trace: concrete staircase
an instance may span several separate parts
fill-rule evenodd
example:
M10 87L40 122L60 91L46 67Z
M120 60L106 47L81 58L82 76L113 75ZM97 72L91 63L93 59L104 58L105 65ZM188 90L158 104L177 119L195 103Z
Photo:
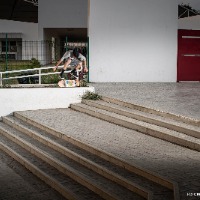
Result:
M180 200L179 191L177 183L156 173L135 165L131 165L125 161L102 150L97 149L70 136L57 131L38 122L23 114L23 112L14 112L13 115L2 117L0 124L0 149L5 152L16 160L38 177L57 191L67 199L131 199L140 200L144 199L153 200ZM199 121L152 109L105 97L99 101L83 100L81 104L72 104L70 109L81 112L106 121L131 129L136 130L142 134L146 134L196 151L200 151L200 125Z
M69 107L74 110L85 113L94 117L137 131L160 139L197 151L200 151L200 121L193 119L187 118L182 116L178 116L173 114L147 108L107 97L103 97L102 101L83 100L81 104L73 104Z

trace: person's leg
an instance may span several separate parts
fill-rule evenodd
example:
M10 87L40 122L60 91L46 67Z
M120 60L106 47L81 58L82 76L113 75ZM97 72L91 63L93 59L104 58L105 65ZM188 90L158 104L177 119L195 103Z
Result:
M74 69L75 70L72 70L74 78L75 76L76 86L80 87L78 86L80 86L80 75L81 71L80 71L82 68L82 62L78 62Z
M64 64L63 68L61 70L60 77L63 78L64 73L65 69L66 71L68 67L71 62L71 59L70 59L66 60L66 62Z
M66 70L67 70L68 67L71 62L71 60L69 58L64 64L63 69Z
M64 78L63 76L64 74L64 70L65 72L64 68L61 69L60 78L63 79Z
M83 68L82 63L78 63L80 64L77 66L78 75L79 79L79 81L83 79Z
M76 66L76 70L81 70L82 68L82 62L78 62Z

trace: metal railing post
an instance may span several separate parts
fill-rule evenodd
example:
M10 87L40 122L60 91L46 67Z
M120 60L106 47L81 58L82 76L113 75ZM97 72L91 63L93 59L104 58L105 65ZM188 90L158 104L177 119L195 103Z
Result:
M2 73L0 73L0 86L2 86L2 77L3 79Z
M87 64L88 72L87 81L89 82L90 79L89 74L89 37L87 37L87 42L86 46L87 50L86 49L87 55Z
M5 71L9 70L8 69L8 34L6 32L6 67ZM6 73L6 77L9 77L7 75Z
M41 69L39 69L39 84L41 84Z

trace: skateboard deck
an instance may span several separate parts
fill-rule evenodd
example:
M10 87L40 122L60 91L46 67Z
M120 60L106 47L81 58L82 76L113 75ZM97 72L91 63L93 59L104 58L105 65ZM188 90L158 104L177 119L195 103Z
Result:
M60 80L58 83L59 87L76 87L77 85L76 86L76 81L74 80L68 80L62 79L64 80Z

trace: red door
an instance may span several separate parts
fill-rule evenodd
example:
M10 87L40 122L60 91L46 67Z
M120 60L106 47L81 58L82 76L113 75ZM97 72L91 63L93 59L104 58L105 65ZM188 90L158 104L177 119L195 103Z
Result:
M178 62L177 77L177 81L200 81L200 30L178 30Z

